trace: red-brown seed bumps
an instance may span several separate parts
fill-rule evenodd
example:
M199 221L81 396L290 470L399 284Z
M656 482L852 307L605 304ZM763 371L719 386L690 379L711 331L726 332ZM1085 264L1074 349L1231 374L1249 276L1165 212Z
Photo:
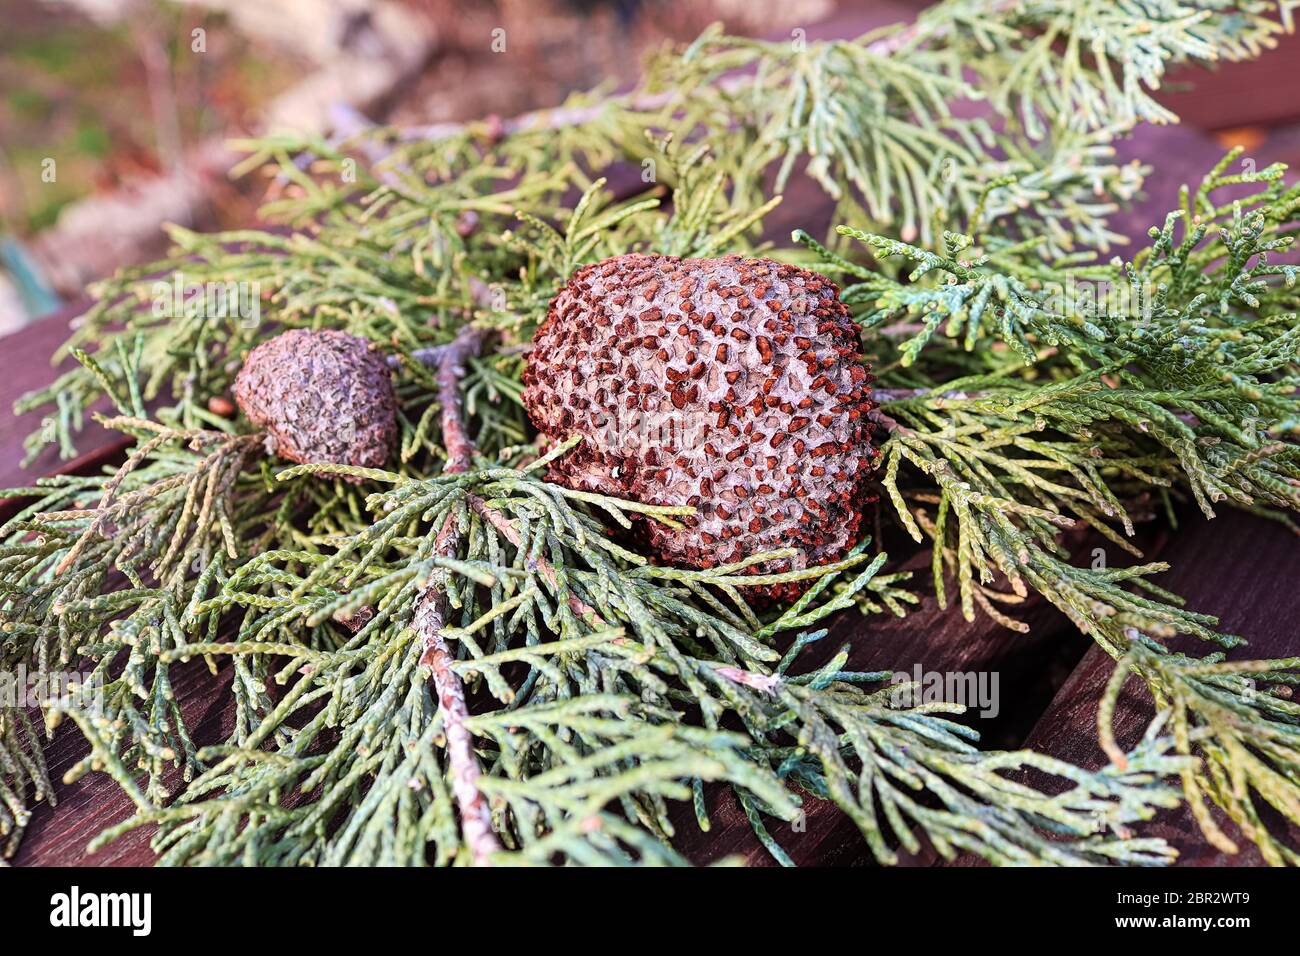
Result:
M293 329L268 340L251 351L236 378L233 391L239 407L253 424L268 431L275 454L294 462L343 464L380 468L390 460L398 439L396 398L386 360L366 340L341 331Z
M810 272L768 260L732 257L704 260L635 254L612 258L580 270L557 296L535 338L524 376L524 402L537 429L557 441L579 432L586 440L551 466L548 478L571 487L670 506L698 500L697 515L683 531L649 523L650 545L667 561L695 567L714 567L762 552L794 546L801 554L753 569L755 573L783 571L834 561L857 541L863 484L874 462L869 420L871 388L856 329L832 282ZM614 382L640 397L633 411L609 396ZM766 595L782 600L799 594L801 586L762 588ZM779 340L767 326L778 318L784 330ZM594 355L616 359L599 367ZM653 332L653 349L641 341ZM657 316L648 329L645 313Z

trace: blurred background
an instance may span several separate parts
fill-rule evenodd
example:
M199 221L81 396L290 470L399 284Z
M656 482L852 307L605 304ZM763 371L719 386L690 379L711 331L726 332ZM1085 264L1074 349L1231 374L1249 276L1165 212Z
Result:
M912 4L844 4L827 0L252 0L0 0L0 335L81 295L86 283L164 251L160 224L171 221L200 228L230 228L251 223L264 183L254 176L232 181L226 173L238 157L226 148L227 139L291 129L315 133L367 121L413 125L511 115L558 103L571 91L633 82L643 52L666 42L691 40L715 20L739 34L788 34L791 25L821 22L845 6L877 7L886 22L906 17ZM504 30L509 56L494 48L495 30Z
M557 104L571 91L633 83L644 53L667 42L687 42L716 20L733 33L777 39L803 28L809 38L852 37L875 27L916 17L922 0L103 0L0 0L0 336L83 296L86 283L162 253L164 221L205 229L248 226L268 182L258 176L231 179L227 172L239 157L226 146L229 139L290 129L314 133L353 129L370 122L419 125L502 116ZM1176 131L1155 131L1133 147L1145 160L1161 154L1172 178L1186 162L1193 173L1212 162L1223 144L1259 145L1254 122L1268 127L1270 159L1300 155L1300 134L1278 118L1300 114L1287 70L1300 46L1292 42L1292 57L1279 52L1234 70L1231 83L1198 81L1196 93L1182 93L1174 82L1164 95L1187 122Z

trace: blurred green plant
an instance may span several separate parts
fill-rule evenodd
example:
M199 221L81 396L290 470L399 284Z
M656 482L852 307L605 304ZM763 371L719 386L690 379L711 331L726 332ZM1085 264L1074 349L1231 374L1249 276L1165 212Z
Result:
M65 349L81 366L20 405L48 409L50 425L29 447L72 441L98 402L117 407L99 421L133 439L127 463L104 476L47 479L3 494L34 498L1 532L0 609L5 664L89 662L106 680L103 715L48 701L46 721L75 720L93 751L70 775L105 770L129 793L138 813L102 839L151 822L165 863L683 862L671 846L685 800L706 829L705 784L730 788L768 850L790 862L767 821L793 819L805 793L831 800L853 819L882 863L926 840L944 857L971 851L995 863L1163 864L1174 850L1132 831L1159 810L1187 800L1215 845L1228 848L1204 803L1218 803L1272 862L1297 862L1255 814L1257 796L1297 822L1297 708L1272 690L1300 679L1296 661L1229 661L1170 653L1167 639L1185 633L1231 649L1240 642L1147 580L1161 565L1092 570L1070 564L1066 528L1091 527L1124 548L1148 502L1188 496L1208 512L1221 503L1285 517L1297 505L1295 270L1275 260L1292 242L1300 196L1274 167L1250 177L1227 175L1231 154L1126 264L1088 259L1081 250L1105 246L1104 206L1061 199L1096 176L1053 158L1056 143L1104 143L1124 122L1160 118L1145 94L1172 61L1250 54L1277 30L1264 4L997 4L973 25L975 4L954 1L905 26L846 43L766 46L709 33L628 97L585 98L500 128L486 122L432 138L382 129L338 145L283 138L251 144L246 170L269 164L291 187L265 211L292 231L174 232L175 257L103 282ZM850 648L820 648L826 616L848 608L902 615L917 598L868 542L836 564L803 572L812 586L792 607L754 610L742 596L742 564L702 572L660 567L613 531L682 514L548 485L519 399L523 356L552 296L578 265L627 252L777 254L850 279L843 293L877 358L884 491L902 527L931 546L937 595L1022 630L1004 606L1039 591L1151 689L1161 713L1133 752L1122 753L1107 730L1116 686L1104 698L1098 734L1112 764L1091 772L1037 754L980 751L952 705L925 703L879 674L848 670ZM391 353L401 407L401 452L392 472L310 464L280 471L254 432L214 412L248 348L294 326L344 328ZM759 222L777 201L762 179L805 162L857 223L884 217L902 238L845 226L832 246L804 234L778 250L757 243ZM171 692L173 669L196 657L231 675L236 726L220 745L196 745ZM186 282L259 288L262 322L187 305L178 316L152 306L175 274ZM647 196L615 195L594 172L623 157L651 161ZM999 131L950 119L947 103L977 94L1003 113ZM1088 41L1066 77L1045 74L1044 48ZM431 369L468 338L485 345L448 378ZM943 165L913 165L925 149L971 165L951 183ZM1028 119L1068 103L1075 121L1048 132ZM451 428L472 439L473 459L451 461ZM464 683L474 707L447 708L446 690ZM1035 161L987 163L991 151L1024 149ZM1019 782L1028 768L1058 779L1041 789ZM486 804L487 831L466 826Z

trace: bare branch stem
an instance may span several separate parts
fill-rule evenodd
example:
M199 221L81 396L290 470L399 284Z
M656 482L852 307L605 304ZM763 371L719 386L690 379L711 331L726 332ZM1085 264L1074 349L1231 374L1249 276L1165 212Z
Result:
M474 451L473 442L466 433L459 384L465 373L465 365L470 359L479 354L485 334L482 330L466 325L440 356L437 371L438 394L441 407L441 422L444 447L448 456L444 473L462 473L470 468Z
M421 664L430 667L443 721L454 796L460 813L464 837L474 865L487 865L500 846L493 829L490 807L477 785L482 773L466 723L469 716L463 683L453 669L454 657L443 635L450 613L445 587L445 572L435 572L417 600L413 624L422 646ZM485 334L467 325L440 355L437 376L444 445L448 455L445 473L464 473L471 465L474 447L465 430L459 385L465 374L465 363L479 352ZM453 556L458 548L460 535L454 513L440 529L435 549L442 556Z
M454 657L442 634L449 612L445 589L440 582L432 581L419 596L414 617L414 627L421 640L422 651L420 663L430 668L440 708L447 745L453 795L460 813L463 834L474 865L487 865L500 846L493 829L491 811L478 785L481 773L471 734L466 725L469 716L463 683L453 669Z

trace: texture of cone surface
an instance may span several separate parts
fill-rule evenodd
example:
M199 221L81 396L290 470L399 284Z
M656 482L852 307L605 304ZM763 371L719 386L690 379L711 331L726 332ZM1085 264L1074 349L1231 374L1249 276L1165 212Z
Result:
M253 348L236 378L233 391L238 405L251 422L268 432L275 455L299 463L329 463L381 468L391 459L397 443L397 402L386 360L367 340L342 331L294 329L283 333Z
M705 569L778 549L795 548L797 555L752 568L756 574L784 571L835 560L858 540L864 483L875 461L870 429L871 377L862 356L857 329L831 280L799 268L757 258L696 259L633 254L609 259L579 270L555 298L535 338L524 377L524 402L537 429L557 441L579 433L584 440L550 467L549 478L565 485L655 504L695 506L697 513L681 531L650 521L648 531L651 548L670 563ZM764 590L778 598L798 593L799 587L775 586Z

